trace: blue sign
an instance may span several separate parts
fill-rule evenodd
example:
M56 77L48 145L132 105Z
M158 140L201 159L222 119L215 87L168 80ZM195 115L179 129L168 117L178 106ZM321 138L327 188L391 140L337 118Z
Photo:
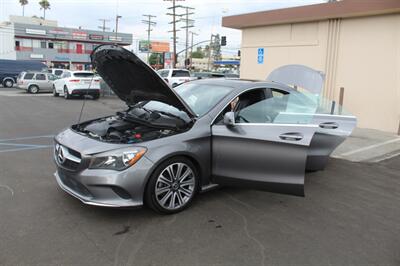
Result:
M257 63L259 64L263 64L264 62L264 48L258 48Z

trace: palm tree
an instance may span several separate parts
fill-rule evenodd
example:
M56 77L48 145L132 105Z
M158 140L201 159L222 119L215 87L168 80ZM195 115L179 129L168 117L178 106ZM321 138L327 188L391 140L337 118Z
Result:
M19 0L20 5L21 3L22 9L22 14L24 17L24 11L25 5L29 4L28 3L28 0Z
M47 9L50 9L50 4L48 0L42 0L38 2L40 3L38 4L42 7L39 9L43 9L43 19L45 19L45 13Z

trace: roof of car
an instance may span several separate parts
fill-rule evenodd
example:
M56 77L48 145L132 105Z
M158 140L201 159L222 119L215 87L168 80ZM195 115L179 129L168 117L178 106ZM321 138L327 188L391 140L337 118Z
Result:
M221 78L217 79L204 79L192 81L191 82L222 86L230 87L240 89L246 89L260 86L261 87L278 87L289 91L293 90L293 88L287 85L279 83L259 80L230 78Z

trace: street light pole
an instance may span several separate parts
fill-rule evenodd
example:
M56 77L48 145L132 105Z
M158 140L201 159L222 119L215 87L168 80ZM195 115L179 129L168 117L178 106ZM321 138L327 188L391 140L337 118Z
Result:
M117 44L118 36L118 23L120 18L122 18L122 16L118 15L116 17L116 22L115 37L115 44Z

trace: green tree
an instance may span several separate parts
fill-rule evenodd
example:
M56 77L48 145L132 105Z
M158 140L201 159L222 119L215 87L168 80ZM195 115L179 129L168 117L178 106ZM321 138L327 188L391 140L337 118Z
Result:
M43 8L43 19L45 19L46 10L50 9L50 4L48 0L42 0L38 2L40 3L39 4L41 8L40 7L41 11Z
M194 58L204 58L204 55L202 51L195 51L191 53L191 57Z
M149 64L152 65L160 64L162 61L162 54L158 53L151 53L150 57L149 58Z
M29 4L28 3L28 0L19 0L19 2L22 7L22 14L24 17L24 11L25 5Z

